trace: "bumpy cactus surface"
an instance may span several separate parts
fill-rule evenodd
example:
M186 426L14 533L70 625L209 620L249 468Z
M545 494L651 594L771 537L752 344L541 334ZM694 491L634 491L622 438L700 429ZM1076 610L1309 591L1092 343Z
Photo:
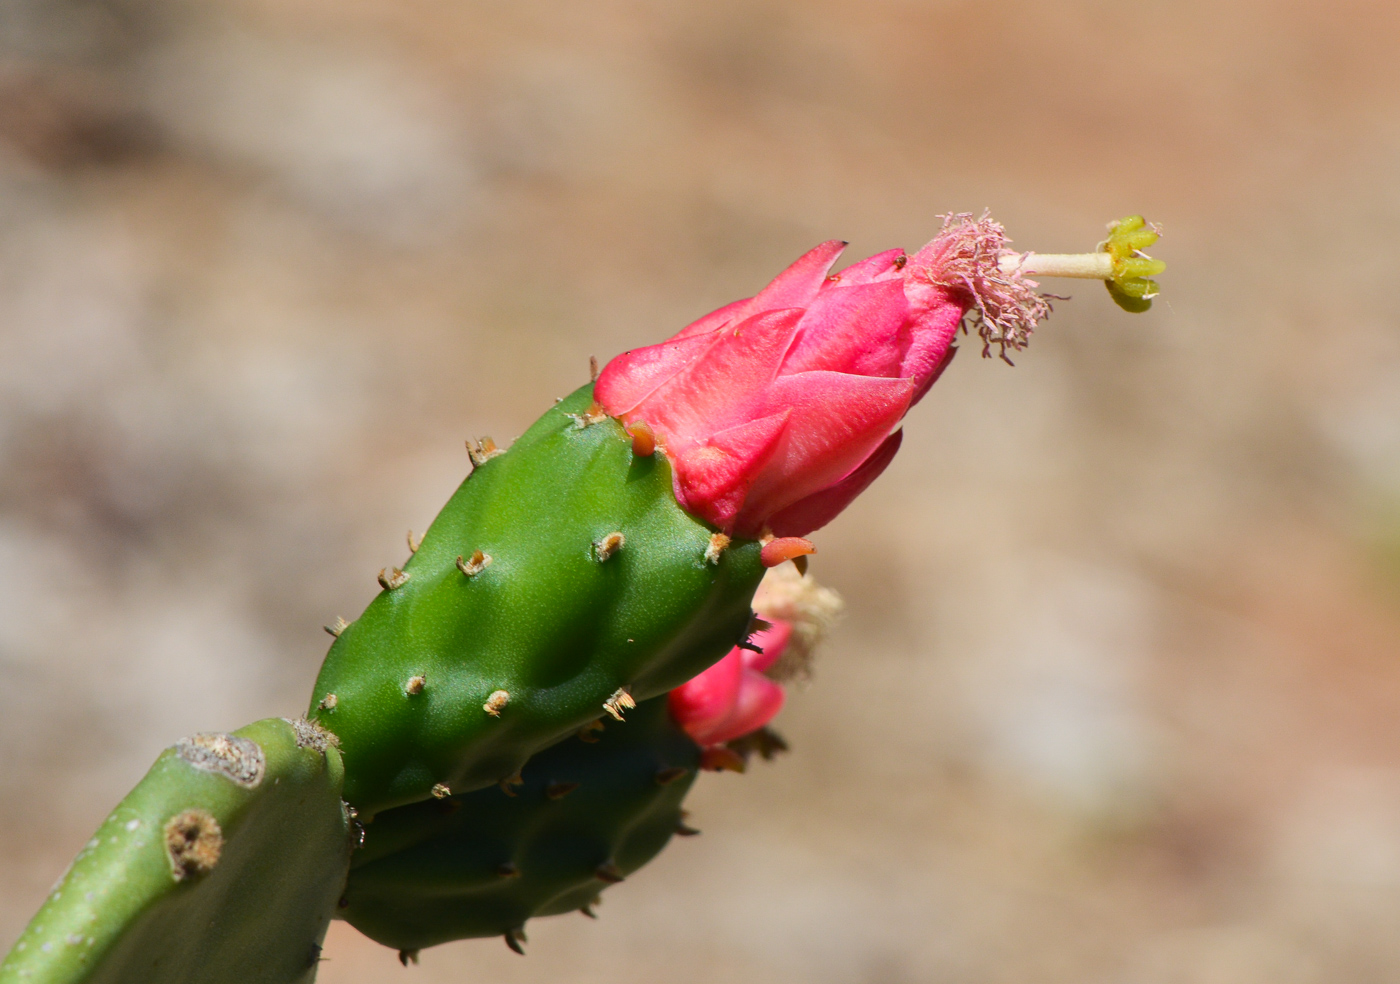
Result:
M0 967L2 984L228 984L304 982L314 979L321 943L344 884L351 847L352 821L341 800L342 762L328 735L308 723L269 718L231 734L196 734L165 751L137 787L117 806L81 852Z
M356 853L339 915L371 938L404 952L466 937L502 936L519 950L528 918L588 909L602 890L648 863L683 826L680 804L695 779L701 750L670 718L665 696L640 703L622 723L605 719L603 728L588 728L533 757L521 772L521 782L383 811L368 827L365 845Z
M673 496L671 470L664 456L638 454L622 425L593 408L591 386L585 386L551 409L505 453L478 452L479 465L438 516L401 572L385 572L385 589L356 621L341 630L316 681L310 714L339 737L347 765L345 798L368 818L389 807L492 785L515 774L529 757L606 712L623 715L631 704L669 691L722 657L749 629L749 603L763 573L758 542L735 540L722 550L712 548L714 529L683 511Z

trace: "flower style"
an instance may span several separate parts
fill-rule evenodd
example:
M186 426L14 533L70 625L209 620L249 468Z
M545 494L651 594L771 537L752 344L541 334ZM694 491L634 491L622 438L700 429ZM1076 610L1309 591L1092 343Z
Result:
M1002 228L988 217L949 216L940 235L911 257L895 248L828 275L845 244L829 240L801 257L755 297L730 304L696 321L667 342L627 352L610 361L596 383L595 398L608 413L656 438L673 464L676 495L682 506L728 533L745 537L804 535L828 523L882 472L900 447L900 421L936 380L955 353L954 334L974 307L985 343L1021 349L1032 327L1049 309L1017 266L1001 262L1010 255Z
M751 641L761 652L737 646L718 662L669 694L669 707L673 718L702 748L719 745L762 728L780 711L785 699L784 687L763 673L779 660L792 634L792 626L787 622L773 621L770 627L754 634Z

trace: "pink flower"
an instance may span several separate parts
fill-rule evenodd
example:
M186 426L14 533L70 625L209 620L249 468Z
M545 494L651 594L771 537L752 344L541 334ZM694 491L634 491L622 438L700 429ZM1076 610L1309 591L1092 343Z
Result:
M781 710L785 697L783 686L763 674L782 655L793 630L789 623L774 620L770 628L754 634L752 643L762 649L761 653L737 646L717 663L670 693L669 706L673 718L700 746L714 746L748 734L766 725Z
M964 316L976 305L983 317L982 334L988 343L1019 348L1044 307L1031 282L998 270L998 260L1009 253L1001 227L989 219L958 216L946 221L943 232L914 256L890 249L828 276L845 243L829 240L806 253L755 297L730 304L696 321L667 342L621 354L609 363L598 380L594 395L604 409L630 426L648 425L672 462L676 495L682 506L728 533L754 538L769 530L781 537L803 535L828 523L884 470L899 447L901 418L927 391L956 352L951 343Z

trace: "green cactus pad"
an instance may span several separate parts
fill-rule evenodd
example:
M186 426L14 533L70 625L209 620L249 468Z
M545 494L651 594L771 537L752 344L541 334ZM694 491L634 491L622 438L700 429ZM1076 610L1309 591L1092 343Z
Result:
M227 735L194 735L164 752L137 787L118 805L70 867L0 967L1 984L227 984L307 982L314 980L321 942L344 883L349 858L351 820L339 795L344 771L328 735L308 723L269 718Z
M707 560L714 529L683 511L674 498L670 465L662 454L634 456L630 435L593 405L590 385L558 403L509 449L484 459L443 509L402 571L384 573L385 589L356 621L340 630L316 681L310 714L339 737L347 768L345 798L366 816L437 794L470 792L511 776L533 755L602 714L611 697L616 711L676 687L721 657L747 631L752 596L763 574L758 542L736 540Z
M586 733L593 743L571 737L532 758L509 793L496 787L383 812L368 826L365 844L356 854L339 915L377 942L408 952L461 938L503 936L517 949L528 918L585 909L605 887L649 862L682 826L680 804L694 780L701 751L670 719L665 695L640 704L622 724L609 719L603 731Z

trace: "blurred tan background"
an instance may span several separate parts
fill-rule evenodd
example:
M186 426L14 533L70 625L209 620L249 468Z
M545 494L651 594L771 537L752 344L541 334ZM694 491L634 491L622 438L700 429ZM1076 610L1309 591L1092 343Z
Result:
M328 941L323 982L956 982L960 984L1356 984L1400 980L1400 329L1394 298L1400 194L1400 11L1392 2L830 0L503 2L461 0L3 0L0 4L0 949L7 948L73 853L162 748L183 734L301 712L336 614L354 616L466 471L465 436L512 437L587 374L587 359L659 339L717 305L748 294L819 239L851 239L849 259L931 238L941 211L992 209L1023 249L1092 249L1108 219L1138 211L1166 226L1164 296L1147 316L1122 315L1097 284L1076 284L1014 369L967 351L910 418L904 450L882 480L818 539L814 574L846 595L850 614L778 724L794 753L746 776L704 776L691 804L705 836L682 842L606 897L599 922L564 916L531 924L527 959L488 939L432 949L415 969L339 924Z

